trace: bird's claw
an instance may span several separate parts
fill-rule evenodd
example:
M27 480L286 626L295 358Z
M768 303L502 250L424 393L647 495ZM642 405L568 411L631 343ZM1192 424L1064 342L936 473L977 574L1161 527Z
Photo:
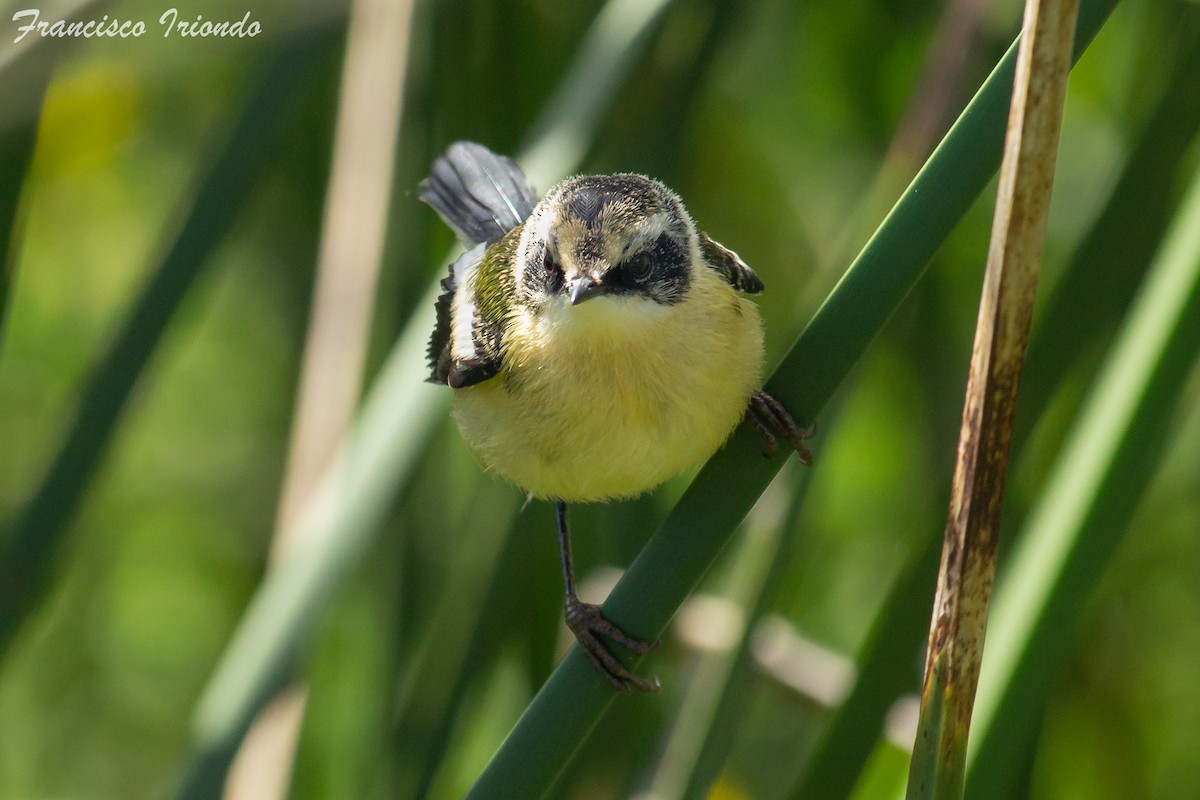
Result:
M566 604L565 615L566 623L576 638L582 651L591 663L617 690L625 691L633 687L644 692L657 692L661 688L658 679L648 680L634 673L617 659L599 637L603 636L621 645L634 654L643 655L657 649L659 642L651 643L630 636L603 616L599 606L583 602L574 597L569 597Z
M751 394L745 414L745 418L764 439L763 455L768 458L774 457L777 450L777 441L776 432L782 435L796 452L801 462L809 466L812 462L812 454L803 442L815 435L817 427L815 421L810 428L804 428L798 425L781 403L763 390L756 390Z

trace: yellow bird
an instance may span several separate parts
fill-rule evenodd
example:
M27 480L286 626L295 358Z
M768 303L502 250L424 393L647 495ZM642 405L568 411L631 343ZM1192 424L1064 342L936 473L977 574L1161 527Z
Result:
M768 451L775 448L774 428L809 463L806 436L782 406L759 388L763 344L762 325L756 306L741 295L761 292L760 278L733 252L699 231L678 196L660 182L635 174L572 177L555 186L539 203L516 163L472 142L457 142L434 163L419 192L470 249L452 265L437 305L437 324L429 346L431 381L453 387L453 414L466 443L486 469L514 483L531 496L555 503L565 586L565 619L591 663L618 689L656 690L659 684L632 673L607 649L601 635L640 655L654 646L627 635L576 596L565 504L636 496L711 457L744 418L764 436Z

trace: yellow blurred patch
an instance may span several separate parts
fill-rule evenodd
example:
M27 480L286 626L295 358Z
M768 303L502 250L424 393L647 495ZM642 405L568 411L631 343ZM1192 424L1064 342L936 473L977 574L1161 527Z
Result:
M73 71L70 67L59 71L47 92L38 134L35 169L46 176L106 168L137 129L142 106L140 86L135 71L126 62L91 62Z
M739 786L732 781L726 773L722 773L714 783L708 795L708 800L751 800L751 796Z

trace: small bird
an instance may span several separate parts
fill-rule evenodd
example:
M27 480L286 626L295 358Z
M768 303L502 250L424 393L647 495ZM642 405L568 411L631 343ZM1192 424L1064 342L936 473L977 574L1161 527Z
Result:
M635 174L576 176L557 184L539 203L517 164L473 142L457 142L435 161L417 196L433 207L469 249L451 265L436 307L436 326L429 343L430 381L453 388L453 415L464 439L482 465L536 498L555 503L565 589L565 621L591 663L615 688L657 691L659 684L633 673L614 656L601 637L642 655L657 645L629 636L576 594L565 504L635 497L712 456L744 419L763 435L767 456L775 452L777 431L809 463L804 441L811 433L797 425L780 403L759 388L764 335L756 306L741 295L762 292L762 281L737 255L698 230L679 197L660 182Z

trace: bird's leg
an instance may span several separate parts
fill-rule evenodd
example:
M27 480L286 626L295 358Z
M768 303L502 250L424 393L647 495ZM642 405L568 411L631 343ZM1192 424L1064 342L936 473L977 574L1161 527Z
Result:
M565 502L555 501L556 514L565 589L565 621L577 640L581 649L593 666L618 690L625 691L632 687L645 692L656 692L660 688L657 679L652 682L635 674L622 664L598 637L603 636L621 645L635 654L645 654L655 649L657 645L630 636L604 617L599 606L581 601L576 594Z
M769 458L775 454L777 442L775 433L781 434L796 452L802 463L809 465L812 460L811 453L803 442L815 434L816 425L807 429L800 427L779 401L762 390L756 390L751 394L744 418L757 430L764 440L764 455Z

